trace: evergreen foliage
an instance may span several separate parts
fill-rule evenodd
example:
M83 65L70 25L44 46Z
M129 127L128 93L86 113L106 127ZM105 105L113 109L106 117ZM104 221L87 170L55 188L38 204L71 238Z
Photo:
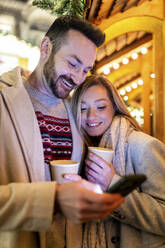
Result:
M87 8L89 4L89 0L33 0L32 4L40 8L51 11L51 13L57 15L55 16L68 15L80 17L83 17Z

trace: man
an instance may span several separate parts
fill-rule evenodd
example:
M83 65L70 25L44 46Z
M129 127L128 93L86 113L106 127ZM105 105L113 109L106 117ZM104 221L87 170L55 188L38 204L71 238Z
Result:
M54 159L72 159L81 161L83 149L83 145L76 128L70 108L68 96L71 90L83 82L88 72L92 67L96 56L96 48L102 44L104 40L104 35L98 29L87 22L76 18L66 16L56 19L46 34L41 43L40 51L41 55L38 65L27 80L23 80L21 68L18 68L1 76L0 115L0 127L1 131L0 148L0 172L1 176L0 183L0 224L0 248L13 248L18 247L22 248L53 247L81 247L81 225L72 223L79 223L96 218L102 218L112 212L123 200L119 195L99 194L96 193L97 185L81 180L60 185L55 182L51 182L49 167L49 162ZM68 219L66 223L64 217Z

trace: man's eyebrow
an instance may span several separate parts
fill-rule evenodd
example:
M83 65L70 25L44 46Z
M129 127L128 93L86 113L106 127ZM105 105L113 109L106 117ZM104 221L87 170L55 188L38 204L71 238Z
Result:
M77 55L71 55L71 57L75 59L78 63L82 65L83 64L81 60L79 59ZM92 66L91 66L86 67L90 70L91 68L92 70Z
M81 60L79 59L77 55L71 55L71 57L72 57L76 60L77 60L78 63L83 64Z

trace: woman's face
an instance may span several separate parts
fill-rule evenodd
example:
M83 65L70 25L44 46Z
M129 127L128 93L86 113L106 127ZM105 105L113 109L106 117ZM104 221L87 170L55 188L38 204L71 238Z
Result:
M98 85L94 85L87 89L87 90L82 99L81 106L81 124L82 128L86 131L89 136L99 136L103 134L111 124L114 114L113 106L108 96L107 91L103 86Z

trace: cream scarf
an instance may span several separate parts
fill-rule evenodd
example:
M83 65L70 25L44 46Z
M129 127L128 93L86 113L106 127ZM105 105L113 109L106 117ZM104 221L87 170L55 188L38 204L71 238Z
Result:
M113 165L117 174L123 176L121 175L125 175L125 147L127 143L127 139L129 135L132 131L133 129L130 123L126 118L119 116L115 116L112 122L110 127L104 134L100 142L99 146L102 147L112 148L115 152L115 154L113 158ZM108 247L107 246L107 238L106 238L104 222L103 220L97 220L95 221L89 222L84 225L83 248L110 248Z

